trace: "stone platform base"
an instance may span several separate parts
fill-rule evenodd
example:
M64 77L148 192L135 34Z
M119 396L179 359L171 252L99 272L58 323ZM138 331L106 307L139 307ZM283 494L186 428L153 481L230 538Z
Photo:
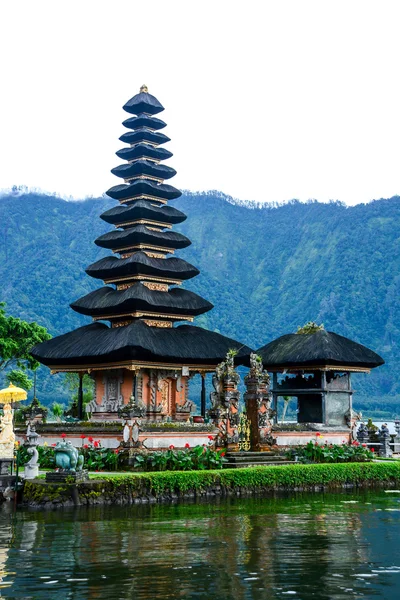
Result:
M0 475L6 475L10 474L13 461L13 459L11 458L0 458Z
M73 472L65 470L60 470L58 471L46 472L46 482L51 483L66 483L64 482L73 483L79 483L84 482L89 480L88 470L77 471L79 472Z

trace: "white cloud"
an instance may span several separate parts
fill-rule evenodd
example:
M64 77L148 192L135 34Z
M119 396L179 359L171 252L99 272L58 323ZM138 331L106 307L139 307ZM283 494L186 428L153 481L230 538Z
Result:
M280 202L292 198L339 199L351 204L400 193L398 141L400 132L397 26L400 9L397 1L249 1L202 0L136 1L20 1L0 4L2 35L0 39L2 92L0 98L0 187L25 184L76 196L101 194L118 181L109 171L121 161L113 153L123 145L117 139L123 132L123 105L145 82L167 109L162 116L167 122L174 157L169 161L178 171L174 186L191 189L219 189L238 198Z

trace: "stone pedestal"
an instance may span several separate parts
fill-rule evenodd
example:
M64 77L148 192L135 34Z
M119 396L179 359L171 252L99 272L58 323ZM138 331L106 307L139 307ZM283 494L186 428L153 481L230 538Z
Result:
M88 471L84 470L75 472L67 470L58 470L60 471L46 472L46 482L53 483L78 483L90 480L89 479Z
M0 475L9 475L11 472L13 460L12 458L0 458Z
M32 466L28 464L26 464L24 470L24 476L26 480L33 479L39 476L39 469L38 465L34 465Z

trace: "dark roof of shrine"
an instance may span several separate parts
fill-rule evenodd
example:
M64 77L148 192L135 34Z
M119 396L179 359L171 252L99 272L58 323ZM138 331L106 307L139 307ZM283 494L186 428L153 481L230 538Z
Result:
M133 146L126 147L121 149L116 152L117 156L122 159L128 161L141 158L148 158L158 160L166 160L172 157L173 155L171 152L164 148L160 147L155 147L149 144L144 143L140 143Z
M125 327L111 328L101 323L94 323L80 328L37 345L30 351L33 357L51 368L62 366L69 367L73 366L117 363L121 361L133 361L165 363L181 365L216 365L222 361L230 349L238 349L238 354L235 359L236 364L241 364L247 360L251 349L241 343L214 332L190 325L184 325L167 329L149 326L142 321L135 321Z
M95 278L106 280L116 278L143 275L170 278L168 279L187 280L199 275L200 271L195 267L186 261L177 257L159 258L149 257L145 252L134 252L129 258L119 258L115 256L107 256L92 264L86 269L86 273Z
M168 184L158 184L149 180L140 179L132 182L129 184L121 184L114 186L105 193L112 198L122 202L134 196L142 195L142 194L155 197L161 200L171 200L179 198L182 194L178 189Z
M140 219L146 219L162 223L173 224L180 223L187 219L185 214L174 207L166 205L156 206L145 200L139 200L128 205L118 205L104 212L100 218L109 223L114 224L124 223Z
M131 144L143 142L147 142L160 145L166 143L170 141L169 137L162 133L157 132L153 132L146 128L141 128L134 131L125 132L124 134L120 136L119 140Z
M147 92L142 91L139 93L132 97L123 107L124 110L130 114L139 115L143 113L147 114L152 115L158 114L164 110L164 108L160 102L152 95Z
M95 244L101 247L110 249L125 248L132 247L141 244L150 244L153 246L163 247L171 249L179 249L188 247L192 242L184 235L174 231L155 231L142 224L138 224L123 230L114 230L100 236L95 240Z
M384 360L377 354L365 346L332 332L321 330L311 334L287 334L280 337L259 349L257 353L261 356L264 367L270 370L312 366L336 366L369 369L384 364Z
M166 123L162 120L155 117L148 116L142 113L140 116L131 117L123 121L123 125L127 128L132 130L145 127L155 130L159 130L166 127Z
M79 299L70 305L76 312L90 316L113 316L140 311L148 311L176 315L196 316L207 312L213 308L212 304L193 292L179 288L173 288L167 292L152 290L138 282L124 290L117 290L107 286L96 290Z
M117 176L125 179L136 176L145 175L156 177L162 180L171 178L176 174L176 170L166 165L157 164L151 161L140 159L132 163L123 164L116 167L111 170L112 173Z

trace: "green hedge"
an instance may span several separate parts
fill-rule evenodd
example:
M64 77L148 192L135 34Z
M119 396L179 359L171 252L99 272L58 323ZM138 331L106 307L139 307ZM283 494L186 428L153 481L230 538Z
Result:
M140 493L147 490L154 494L173 493L177 494L189 491L201 491L218 486L224 488L228 491L238 491L245 488L251 491L271 491L277 489L284 489L293 490L298 488L311 489L316 486L341 487L345 484L366 485L377 483L400 483L400 463L389 463L382 463L310 464L305 465L265 466L217 471L158 472L143 474L119 474L114 476L94 475L93 479L100 479L107 482L112 489L118 488L122 491Z

